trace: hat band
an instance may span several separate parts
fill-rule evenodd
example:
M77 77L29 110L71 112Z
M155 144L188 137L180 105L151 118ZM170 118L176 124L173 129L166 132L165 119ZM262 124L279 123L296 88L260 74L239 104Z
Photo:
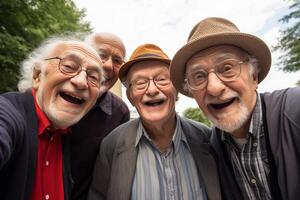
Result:
M141 56L137 56L137 57L133 59L137 59L138 57L138 59L149 58L156 58L163 59L167 59L169 58L165 58L159 55L155 54L147 53L149 54L142 54Z

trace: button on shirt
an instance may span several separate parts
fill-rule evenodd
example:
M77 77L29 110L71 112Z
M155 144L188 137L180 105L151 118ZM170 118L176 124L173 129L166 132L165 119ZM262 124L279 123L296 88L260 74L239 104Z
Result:
M228 154L231 159L232 166L234 171L235 177L243 195L245 200L270 200L271 197L268 180L267 178L270 170L269 168L266 149L262 117L262 112L260 96L257 94L257 102L253 112L250 124L248 137L244 144L236 144L234 140L228 134L223 132L222 137L223 142L225 143Z
M61 134L65 134L71 131L69 129L63 130L54 130L56 131L50 129L50 123L46 116L39 107L37 103L35 98L35 107L38 120L38 145L37 154L36 171L33 190L32 193L31 200L64 200L63 172L63 168L62 141ZM33 90L33 96L35 97L35 94Z
M138 148L138 153L135 176L133 182L131 200L138 200L155 199L160 200L199 200L206 199L206 194L199 181L197 169L188 144L185 136L181 128L179 118L177 115L177 123L175 132L172 139L172 143L169 149L163 153L158 150L144 128L141 122L139 124L135 147Z

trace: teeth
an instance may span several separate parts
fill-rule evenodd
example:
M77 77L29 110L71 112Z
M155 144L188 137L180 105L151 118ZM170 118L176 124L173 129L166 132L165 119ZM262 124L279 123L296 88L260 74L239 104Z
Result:
M159 105L164 102L162 101L164 100L159 100L155 101L149 101L144 103L147 105L149 105L154 106Z
M79 100L82 100L82 98L75 96L67 92L64 93L70 96Z

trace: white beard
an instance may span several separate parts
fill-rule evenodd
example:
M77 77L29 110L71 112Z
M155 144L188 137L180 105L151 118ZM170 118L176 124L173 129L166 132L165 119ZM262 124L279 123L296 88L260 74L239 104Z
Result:
M210 115L207 116L208 119L211 120L216 127L226 132L231 133L236 130L242 127L250 117L250 113L248 109L245 105L240 105L240 108L239 117L236 117L236 120L228 122L224 121L217 120L217 119ZM218 116L223 119L227 119L226 118L228 114L226 113L224 113Z

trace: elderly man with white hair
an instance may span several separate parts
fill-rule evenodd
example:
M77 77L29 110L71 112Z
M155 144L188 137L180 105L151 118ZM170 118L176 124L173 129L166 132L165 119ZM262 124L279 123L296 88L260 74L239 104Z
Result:
M102 67L102 61L93 48L86 44L75 39L57 38L45 42L39 48L32 52L22 66L22 76L18 86L21 92L14 92L2 94L0 100L0 200L18 200L23 199L28 200L53 199L58 200L69 199L72 182L69 158L69 145L68 137L71 132L70 127L76 123L92 108L100 94L103 86L104 74Z

